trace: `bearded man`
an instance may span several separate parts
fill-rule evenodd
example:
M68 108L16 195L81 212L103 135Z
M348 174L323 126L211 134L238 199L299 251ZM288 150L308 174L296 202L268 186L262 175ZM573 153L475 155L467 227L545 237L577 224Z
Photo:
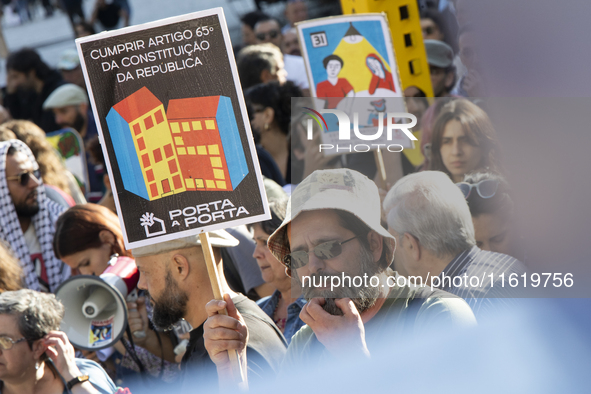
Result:
M200 389L204 392L212 392L213 388L208 383L217 385L217 376L215 366L204 347L203 332L203 324L208 317L204 306L214 297L200 241L198 236L191 236L149 246L132 249L140 275L138 287L149 292L148 298L153 308L152 323L159 329L170 329L183 318L193 327L190 333L190 340L181 363L182 376L181 389L195 393ZM244 296L231 290L224 276L220 248L237 246L240 242L224 230L208 232L220 281L221 289L244 317L243 322L249 327L250 337L249 347L245 351L254 362L248 364L247 378L255 384L266 380L268 375L276 372L285 353L287 344L280 331L269 317L255 303Z
M268 239L268 247L278 260L283 262L296 284L301 284L308 303L302 309L300 317L306 324L293 337L281 369L288 373L298 366L319 367L344 355L353 355L356 359L370 357L371 350L394 344L412 334L419 335L432 329L467 327L475 325L475 318L465 301L448 293L426 287L411 287L400 284L390 266L393 261L396 241L380 223L380 200L377 186L364 175L349 169L317 170L299 184L291 196L284 222ZM205 325L205 345L220 374L229 368L225 351L229 348L237 349L243 358L243 347L248 345L248 328L233 321L242 319L239 313L231 313L227 316L218 315L219 303L212 301L206 306L209 317Z
M55 223L59 215L65 208L47 198L39 171L39 167L30 149L20 140L9 140L0 143L0 241L4 241L11 249L13 253L19 260L23 269L23 284L32 290L54 292L60 284L70 276L70 268L54 256L52 243L55 230Z
M79 86L74 84L64 84L51 93L43 105L44 109L53 111L55 118L55 122L62 128L72 128L78 132L86 147L94 139L98 139L98 133L93 113L89 106L88 96L85 90ZM103 166L94 164L88 149L86 151L86 162L89 179L90 193L87 197L90 202L98 202L103 194Z

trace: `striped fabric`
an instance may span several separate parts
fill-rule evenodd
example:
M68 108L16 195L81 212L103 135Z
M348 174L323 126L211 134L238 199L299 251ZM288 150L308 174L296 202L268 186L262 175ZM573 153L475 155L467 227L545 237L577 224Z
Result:
M18 140L10 140L0 143L0 238L10 245L11 249L21 262L24 276L24 282L27 288L39 291L41 287L27 246L23 232L10 195L6 178L6 171L7 151L12 146L18 151L25 153L33 164L35 169L39 168L31 151L26 144ZM49 282L49 291L54 292L61 283L70 276L70 268L55 257L52 244L55 230L55 223L58 217L65 208L50 200L46 196L43 184L37 187L38 194L39 212L32 219L31 223L34 227L39 241Z
M484 251L475 246L462 252L449 263L439 276L441 283L439 288L464 299L472 309L477 318L496 310L512 306L512 299L520 296L524 289L521 275L526 272L526 268L519 260L504 254ZM509 280L511 274L516 274L511 277L517 278L516 287L511 287Z

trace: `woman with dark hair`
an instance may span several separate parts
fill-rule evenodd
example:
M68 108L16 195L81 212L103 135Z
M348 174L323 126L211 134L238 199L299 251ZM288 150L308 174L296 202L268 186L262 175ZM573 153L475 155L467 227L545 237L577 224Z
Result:
M442 107L440 112L435 121L431 141L431 161L429 169L445 172L455 182L461 182L466 173L482 170L501 172L501 167L499 157L500 151L496 133L488 116L480 107L465 99L456 99Z
M256 245L253 255L258 264L264 281L272 284L276 289L272 295L256 302L262 310L270 316L281 331L289 345L293 335L305 324L298 316L306 301L301 295L301 289L292 288L291 278L286 273L285 266L275 258L267 246L267 239L282 223L284 219L288 200L287 195L275 198L270 198L269 203L272 219L250 225Z
M57 221L53 245L55 255L74 270L85 275L101 275L110 264L113 258L120 259L127 259L132 258L131 253L125 249L118 217L107 208L94 204L76 205L64 212ZM118 365L137 372L144 368L152 375L161 374L164 381L169 381L175 378L179 368L174 362L173 345L168 335L161 335L151 328L147 320L148 312L145 297L138 297L137 302L128 302L129 313L128 320L131 332L143 331L147 334L143 337L137 337L134 333L135 352L142 364L141 368L136 362L134 357L129 354L128 347L119 342L114 346L117 351L122 354L123 358Z
M0 374L0 392L5 393L105 393L114 393L117 389L113 382L101 367L92 361L75 358L75 351L64 332L58 331L64 314L64 306L51 294L43 293L27 289L15 291L8 291L0 294L0 359L1 363Z
M475 237L478 247L484 250L506 254L523 260L522 256L518 255L516 247L518 238L515 233L513 224L514 212L514 204L510 195L510 188L506 180L501 175L488 172L467 174L462 182L457 184L463 192L469 206L475 231Z
M281 85L277 82L271 82L254 86L245 91L245 97L254 113L251 123L253 133L258 134L260 145L271 154L287 183L291 183L291 163L289 138L291 115L291 97L302 97L302 90L289 81Z

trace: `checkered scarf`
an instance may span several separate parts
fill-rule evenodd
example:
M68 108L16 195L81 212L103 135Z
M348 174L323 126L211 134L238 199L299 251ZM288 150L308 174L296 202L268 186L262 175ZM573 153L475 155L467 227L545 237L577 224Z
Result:
M0 143L0 238L6 241L22 263L25 283L27 288L40 291L40 286L20 224L8 187L6 177L6 166L7 152L10 146L27 155L37 170L38 165L31 151L26 144L18 140L11 140ZM69 268L54 255L52 244L57 218L65 208L47 198L45 192L43 184L37 188L39 207L39 211L32 219L32 223L35 229L37 238L40 244L49 283L50 291L54 292L69 273Z

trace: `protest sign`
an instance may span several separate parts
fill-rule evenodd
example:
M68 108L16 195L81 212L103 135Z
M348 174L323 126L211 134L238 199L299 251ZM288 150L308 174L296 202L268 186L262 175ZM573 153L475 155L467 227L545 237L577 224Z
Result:
M74 176L84 194L88 195L90 188L89 176L87 166L85 150L83 141L79 134L75 129L67 128L46 134L47 139L53 147L59 154L64 161L66 167Z
M95 117L127 248L134 248L213 230L264 220L270 218L260 170L223 11L217 8L86 37L76 41Z
M327 149L324 153L329 155L347 152L337 150L336 145L339 141L339 118L328 110L336 110L346 114L351 121L351 126L357 126L361 134L380 135L379 138L372 139L373 144L398 144L404 147L412 147L412 141L402 133L396 133L388 139L388 133L379 133L380 126L384 131L388 124L388 114L398 114L405 113L406 109L393 50L389 27L384 14L367 14L326 18L298 23L297 29L310 84L310 91L312 96L322 100L321 106L317 105L315 109L322 115L325 126L322 131L322 143L335 145L335 149ZM350 142L353 146L367 139L357 138L355 133Z

